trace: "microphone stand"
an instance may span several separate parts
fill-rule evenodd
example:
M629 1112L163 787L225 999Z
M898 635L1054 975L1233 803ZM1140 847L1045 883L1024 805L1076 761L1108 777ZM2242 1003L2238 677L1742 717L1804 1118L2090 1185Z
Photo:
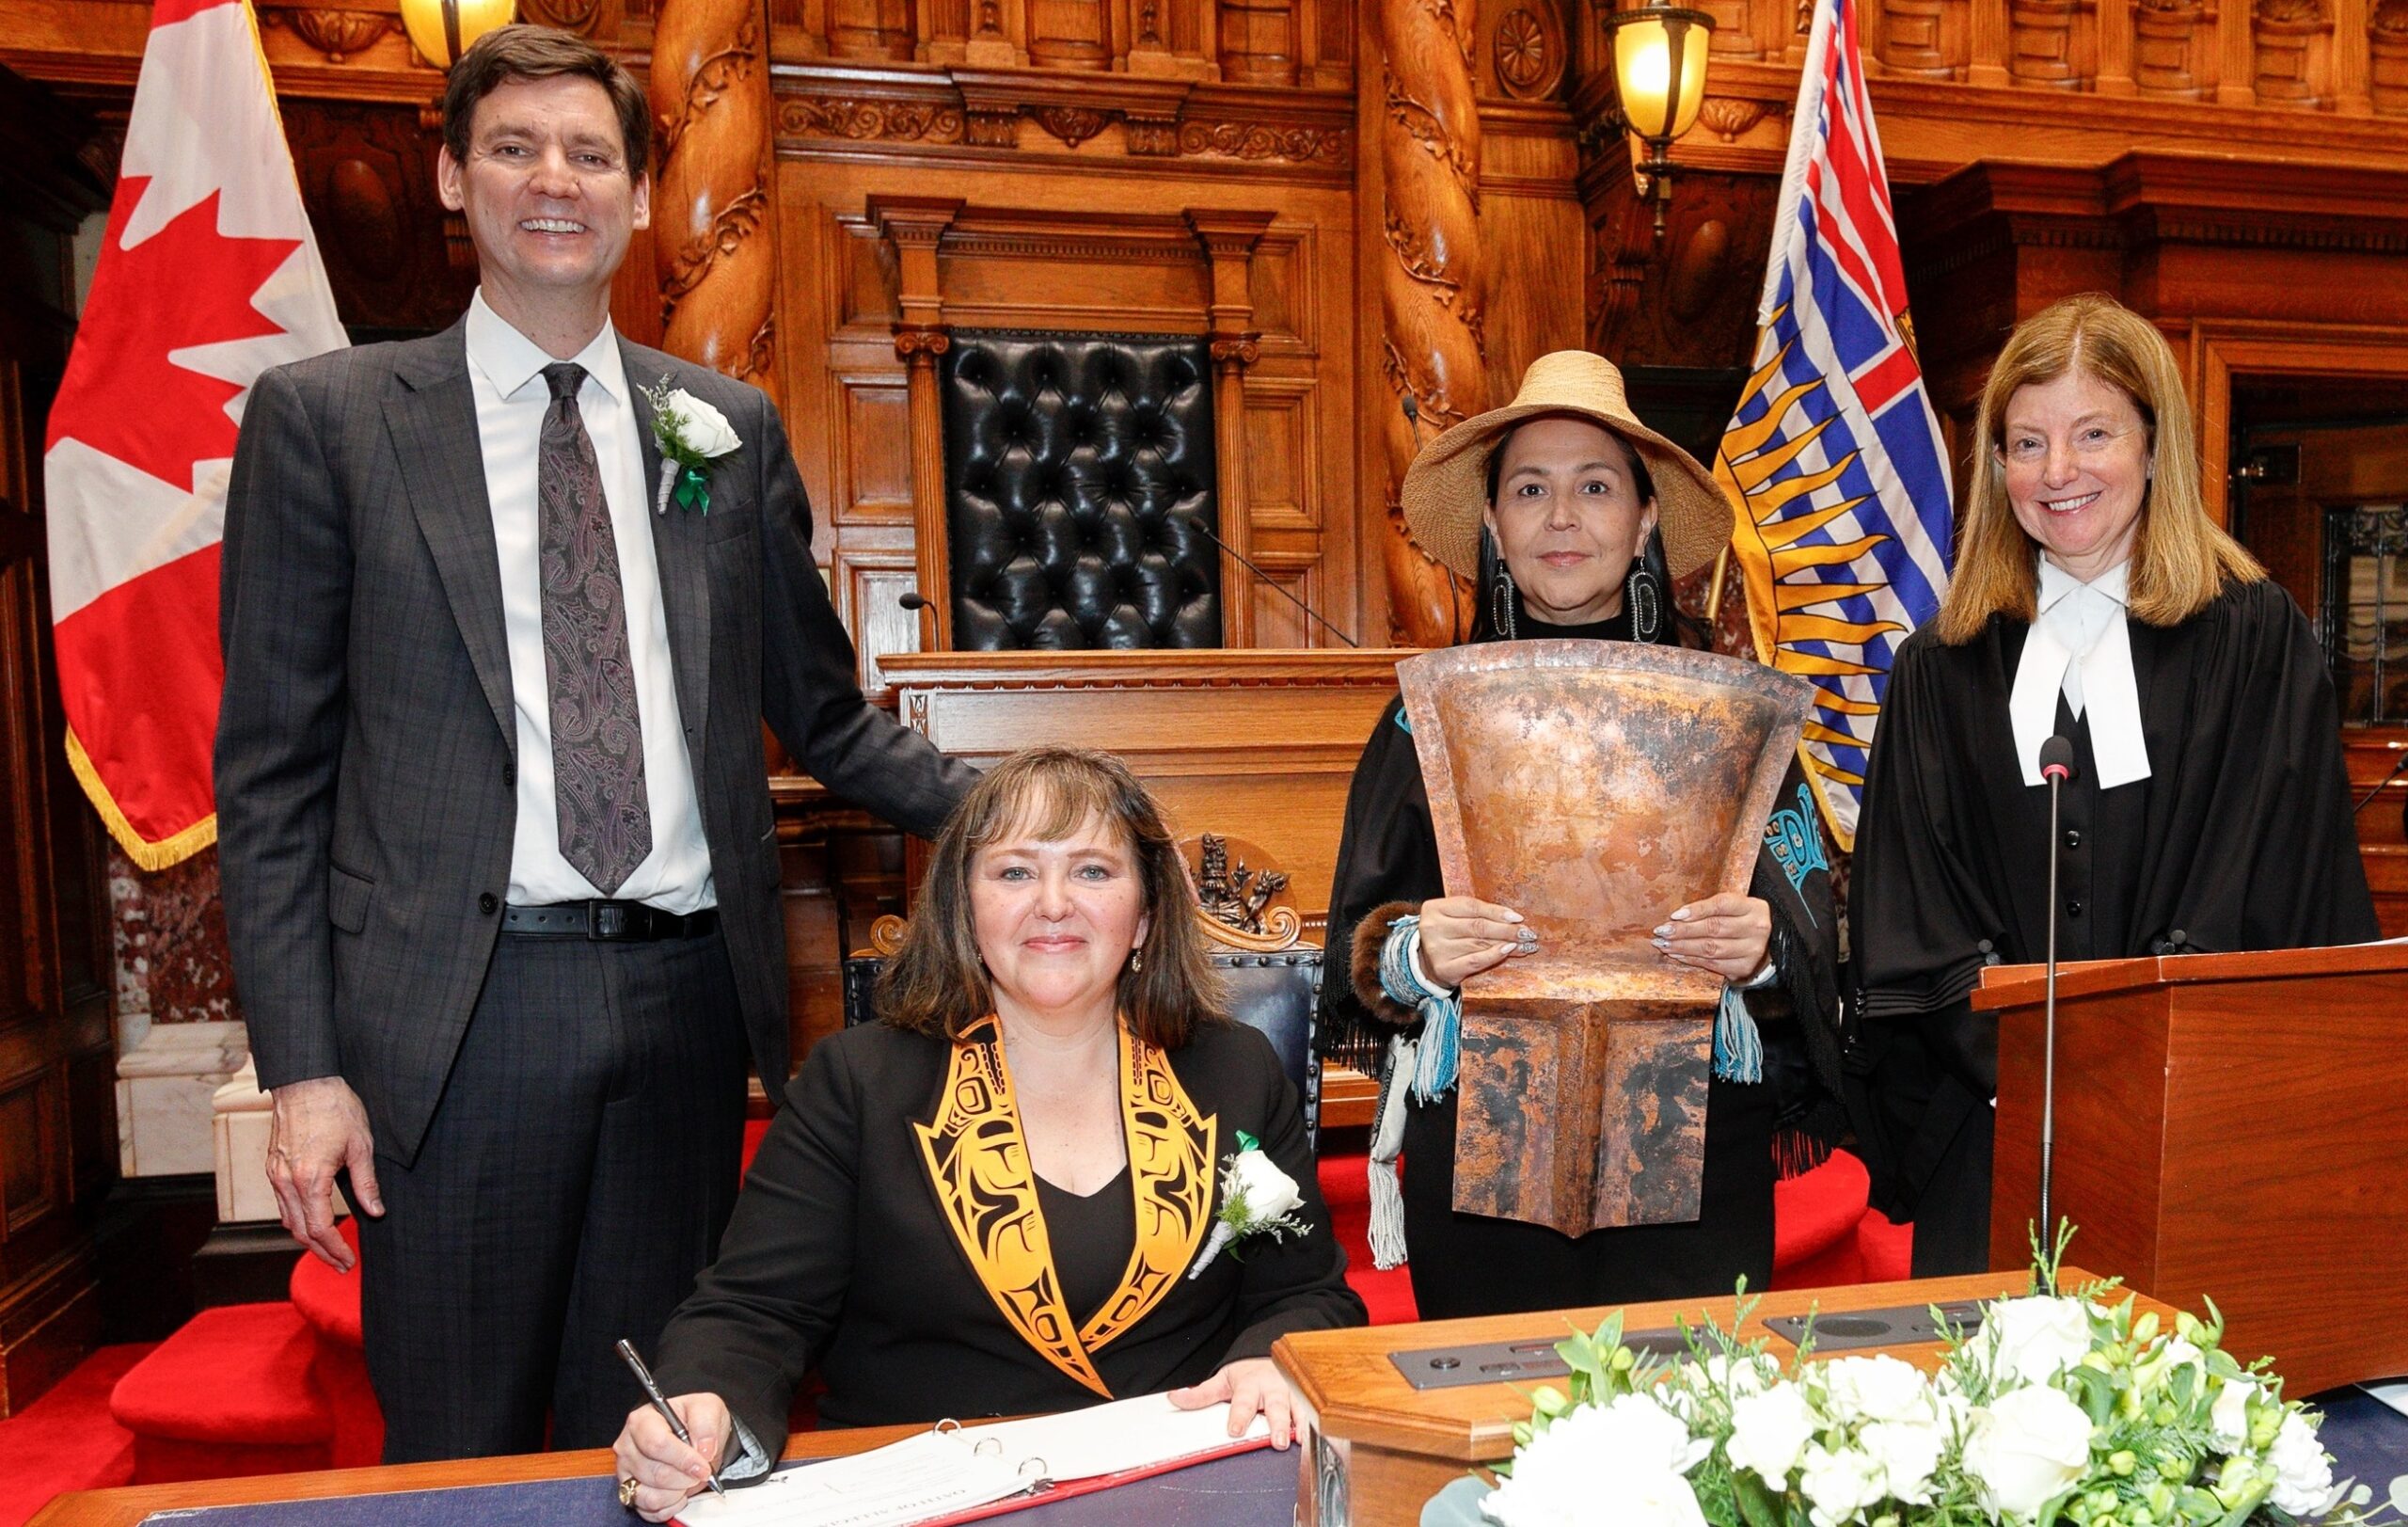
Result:
M2048 912L2045 965L2043 1109L2040 1136L2039 1178L2039 1234L2046 1240L2054 1236L2054 1223L2051 1217L2052 1178L2054 1066L2058 967L2057 936L2059 877L2060 797L2062 785L2071 772L2068 765L2052 759L2042 764L2042 771L2050 785Z
M1359 644L1327 620L1293 594L1274 580L1259 566L1230 547L1208 527L1199 514L1179 517L1179 522L1201 535L1249 571L1264 586L1280 595L1316 623L1349 647L1359 647Z
M2404 771L2408 771L2408 751L2403 751L2400 758L2386 775L2354 804L2353 812L2353 817L2373 802ZM2398 742L2387 744L2396 751L2407 746Z

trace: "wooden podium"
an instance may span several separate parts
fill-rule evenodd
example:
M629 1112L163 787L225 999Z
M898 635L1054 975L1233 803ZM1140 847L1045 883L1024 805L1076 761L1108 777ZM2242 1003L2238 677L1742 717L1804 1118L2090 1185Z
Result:
M2291 1395L2408 1371L2408 946L2381 945L2256 953L2154 957L2059 967L2052 1214L2079 1227L2072 1256L2174 1306L2201 1312L2211 1296L2231 1322L2226 1344L2239 1359L2272 1354ZM1992 1267L2028 1264L2027 1226L2036 1217L2044 1034L2043 977L2037 965L1989 969L1972 1005L2000 1018L1999 1079L1991 1227Z

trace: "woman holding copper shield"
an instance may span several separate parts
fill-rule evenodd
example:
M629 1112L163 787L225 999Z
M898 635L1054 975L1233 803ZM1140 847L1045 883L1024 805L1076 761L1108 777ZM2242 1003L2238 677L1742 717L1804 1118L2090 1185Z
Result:
M1516 909L1446 893L1409 716L1399 700L1381 716L1354 774L1332 898L1330 946L1352 950L1351 977L1323 986L1326 1035L1391 1034L1372 1147L1373 1250L1382 1266L1408 1261L1420 1315L1435 1318L1727 1292L1741 1274L1761 1288L1771 1273L1776 1163L1798 1169L1818 1159L1839 1135L1837 952L1829 868L1812 803L1791 780L1761 850L1751 890L1664 908L1655 945L1665 959L1724 978L1705 1115L1702 1212L1694 1222L1601 1230L1576 1238L1541 1226L1455 1212L1456 1070L1462 981L1538 948ZM1471 642L1556 638L1686 644L1669 581L1708 564L1732 533L1730 502L1698 461L1630 413L1617 368L1589 352L1556 352L1532 363L1513 404L1456 424L1424 447L1403 484L1403 509L1417 542L1480 590ZM1392 1167L1402 1152L1401 1193Z

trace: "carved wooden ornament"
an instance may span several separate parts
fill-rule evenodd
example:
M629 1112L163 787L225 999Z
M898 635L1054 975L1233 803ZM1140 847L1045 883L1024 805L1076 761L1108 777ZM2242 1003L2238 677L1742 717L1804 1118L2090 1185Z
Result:
M1809 685L1752 662L1678 649L1605 642L1541 641L1456 646L1404 661L1397 670L1429 797L1445 889L1520 911L1539 946L1467 981L1464 992L1454 1209L1546 1225L1571 1236L1608 1227L1694 1220L1700 1210L1705 1111L1719 977L1671 962L1653 949L1651 931L1681 904L1749 886L1757 846L1809 708Z

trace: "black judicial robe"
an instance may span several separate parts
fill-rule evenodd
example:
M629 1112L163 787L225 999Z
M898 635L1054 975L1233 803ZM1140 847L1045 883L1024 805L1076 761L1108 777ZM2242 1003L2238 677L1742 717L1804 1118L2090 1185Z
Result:
M2048 843L2048 787L2023 784L2008 706L2029 624L2001 615L1963 646L1942 645L1926 627L1899 648L1868 772L1852 874L1850 924L1860 995L1859 1033L1849 1059L1857 1129L1873 1172L1875 1207L1917 1220L1917 1273L1986 1266L1996 1029L1967 1002L1985 962L2036 962L2046 957L2048 856L2059 863L2058 951L2061 961L2316 946L2379 937L2352 819L2336 701L2321 645L2289 596L2272 581L2232 583L2200 614L2171 629L2131 622L2130 641L2151 775L2109 791L2096 787L2089 729L2059 697L2058 728L2076 747L2076 777L2063 787L2059 842Z
M1819 1160L1841 1133L1836 923L1825 840L1795 768L1781 791L1750 891L1772 907L1776 990L1749 994L1765 1046L1765 1083L1710 1082L1700 1218L1690 1223L1607 1230L1574 1239L1545 1227L1454 1212L1451 1206L1457 1097L1408 1108L1402 1171L1409 1269L1420 1317L1430 1319L1728 1293L1742 1273L1760 1290L1771 1276L1776 1155L1792 1168ZM1374 910L1445 895L1425 786L1400 700L1391 702L1373 728L1353 779L1332 892L1328 946L1334 962L1386 936L1382 929L1356 930ZM1336 1045L1366 1033L1385 1038L1417 1017L1380 998L1357 959L1355 981L1334 970L1322 986L1322 1028ZM1522 618L1521 631L1552 639L1630 640L1627 614L1585 627L1549 627Z

